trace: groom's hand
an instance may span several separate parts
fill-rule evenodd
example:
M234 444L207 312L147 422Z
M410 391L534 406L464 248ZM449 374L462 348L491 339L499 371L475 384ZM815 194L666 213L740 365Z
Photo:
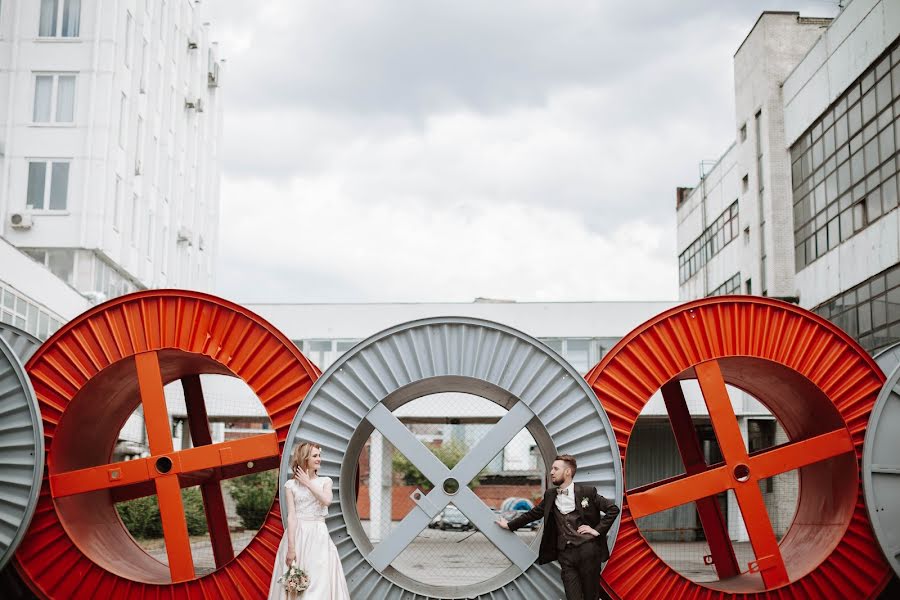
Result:
M508 522L506 519L502 518L498 520L497 519L496 524L499 526L504 529L509 530Z
M577 531L580 534L589 534L595 537L600 535L598 531L587 525L581 525Z

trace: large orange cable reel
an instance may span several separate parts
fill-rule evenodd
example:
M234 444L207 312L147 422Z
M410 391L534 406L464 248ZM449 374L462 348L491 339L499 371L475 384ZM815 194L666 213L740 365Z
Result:
M699 300L676 307L644 323L622 339L586 377L612 422L626 471L628 444L639 415L655 391L661 391L686 473L626 491L616 549L603 573L604 586L614 597L630 599L683 597L701 600L739 595L743 598L875 598L892 576L874 537L863 501L859 466L867 421L885 377L859 344L831 323L796 306L765 298L736 296ZM688 503L695 503L719 580L707 583L696 583L670 568L653 550L638 528L635 519ZM780 422L790 442L748 455L725 384L744 390L764 404ZM757 481L797 468L800 491L794 520L779 543L769 519ZM679 381L697 379L725 461L710 466L704 462ZM757 559L748 565L739 565L714 497L725 490L734 491Z
M297 408L319 373L289 339L251 311L210 295L180 290L153 290L120 297L88 311L61 328L25 365L38 397L45 436L47 466L33 521L16 555L16 567L33 591L41 598L157 597L163 587L179 598L241 598L266 596L273 570L275 555L283 530L277 500L273 504L262 526L243 551L234 556L222 499L221 480L277 467L284 440ZM200 374L219 374L242 378L259 398L274 426L272 431L238 440L212 443L200 379ZM115 509L115 502L154 494L158 497L169 566L148 555L127 532ZM180 490L196 484L201 490L217 569L201 577L195 573ZM109 461L123 423L141 404L151 455L115 464ZM194 448L174 450L162 386L181 379Z

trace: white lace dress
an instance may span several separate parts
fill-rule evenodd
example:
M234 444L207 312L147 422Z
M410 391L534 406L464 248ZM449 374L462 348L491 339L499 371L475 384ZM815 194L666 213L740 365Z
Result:
M310 576L310 586L300 598L304 600L349 600L349 592L337 550L329 535L325 522L328 507L320 503L306 487L291 479L284 486L293 493L293 498L297 525L294 546L298 566ZM288 549L287 538L290 533L286 530L278 549L275 566L268 597L271 600L296 600L297 595L288 596L277 580L286 570L285 560ZM318 477L311 483L323 489L332 481L327 477Z

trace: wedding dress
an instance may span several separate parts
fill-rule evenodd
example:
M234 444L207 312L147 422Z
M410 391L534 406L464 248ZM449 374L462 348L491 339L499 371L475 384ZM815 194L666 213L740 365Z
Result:
M294 546L298 566L305 571L310 578L310 587L300 596L300 600L349 600L349 592L337 550L329 535L325 522L328 507L320 503L306 487L291 478L284 486L292 492L296 521L296 528ZM286 569L285 559L288 551L287 539L290 532L286 529L277 552L275 566L268 596L269 600L297 600L296 594L288 595L278 580ZM321 489L332 482L329 477L318 477L310 484Z

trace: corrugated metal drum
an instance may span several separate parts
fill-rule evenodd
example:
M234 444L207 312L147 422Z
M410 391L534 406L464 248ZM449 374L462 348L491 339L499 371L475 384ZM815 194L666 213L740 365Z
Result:
M65 325L37 350L26 365L39 409L47 445L47 474L36 476L32 492L40 492L31 524L15 555L16 570L39 598L249 598L265 596L272 576L276 549L282 532L277 502L273 504L260 528L241 552L235 552L224 504L221 481L277 467L281 443L297 407L319 373L292 342L270 324L244 308L214 296L185 290L150 290L122 296L93 308ZM242 379L260 401L273 427L245 437L213 443L200 376L208 374L233 376ZM118 502L155 495L160 509L167 564L150 555L132 538L115 509ZM199 485L216 568L210 572L196 570L180 488ZM120 462L110 462L123 422L141 406L150 455ZM163 386L181 381L193 447L175 450Z
M311 389L289 429L281 465L281 482L290 478L289 449L305 439L322 445L321 475L332 477L340 506L333 504L326 522L342 559L352 598L558 598L563 596L558 563L536 565L538 536L531 546L495 525L496 515L467 485L494 458L518 432L527 427L547 463L557 454L573 454L578 460L577 482L597 487L599 493L620 503L623 489L623 478L614 435L607 416L583 378L558 355L538 341L509 327L472 318L434 318L398 325L361 342L332 365ZM392 563L443 508L452 502L509 561L509 567L485 581L450 587L416 580L392 567ZM443 465L392 412L411 400L440 392L459 392L479 396L506 408L508 413L451 469ZM415 506L386 537L373 544L363 529L357 509L355 485L359 461L367 440L376 429L426 476L434 486L428 493L416 490L410 496ZM611 544L616 538L617 522L608 537Z
M37 505L43 471L44 459L43 431L35 394L20 358L7 341L12 341L20 351L31 344L26 333L23 337L17 334L19 330L7 329L4 324L0 329L0 501L0 570L4 567L16 550L27 530Z
M890 580L890 570L883 560L863 506L860 470L866 426L885 378L873 359L847 334L819 316L795 306L768 298L733 296L696 300L662 313L625 336L586 377L610 416L621 450L626 453L639 415L653 393L660 389L687 474L626 490L617 550L604 572L604 582L613 597L636 599L683 597L699 600L738 596L745 599L792 598L875 598ZM691 503L696 506L719 578L712 582L697 583L669 567L652 549L635 524L639 518ZM770 410L787 433L788 443L749 454L725 384L746 391ZM793 520L781 540L776 539L758 483L770 477L796 469L801 491ZM680 386L681 380L697 380L723 457L722 463L707 464L699 450L699 443ZM715 497L724 491L735 494L755 558L745 567L738 563ZM899 473L897 452L883 458L885 467ZM900 401L896 419L885 419L885 429L900 422Z
M0 322L0 337L7 343L23 365L27 363L28 360L40 346L41 342L38 338L23 330L9 324Z
M886 376L892 373L896 367L900 364L900 342L880 349L873 354L874 359Z
M884 554L896 574L900 575L900 434L900 365L893 371L879 394L869 420L863 450L862 470L866 504L873 529Z

